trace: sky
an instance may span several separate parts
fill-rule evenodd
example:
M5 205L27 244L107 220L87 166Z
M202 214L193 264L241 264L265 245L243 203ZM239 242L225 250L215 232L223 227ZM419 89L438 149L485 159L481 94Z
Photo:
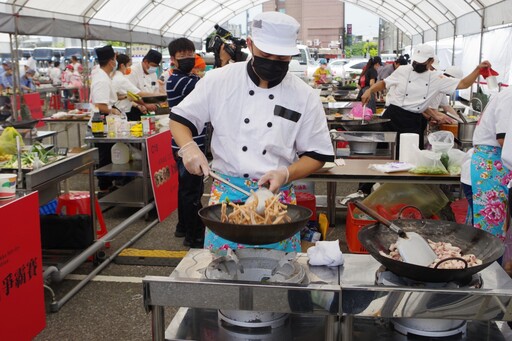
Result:
M363 35L364 40L379 36L378 35L379 18L374 14L364 9L349 3L345 3L345 24L352 24L352 29L353 35ZM228 21L231 24L238 24L242 25L242 32L246 32L246 16L245 12ZM254 16L262 11L262 6L259 5L249 10L249 20L251 20Z

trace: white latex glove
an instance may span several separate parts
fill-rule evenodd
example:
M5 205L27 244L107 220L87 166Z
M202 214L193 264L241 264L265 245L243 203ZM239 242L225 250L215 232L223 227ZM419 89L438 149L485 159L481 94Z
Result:
M207 176L209 173L209 169L208 162L205 155L200 149L195 141L190 141L180 148L178 152L178 156L182 157L184 165L188 172L195 175L202 175Z
M277 169L269 171L262 176L258 182L258 185L261 186L267 183L269 184L269 190L274 193L278 191L280 187L288 182L289 174L287 167L283 166Z

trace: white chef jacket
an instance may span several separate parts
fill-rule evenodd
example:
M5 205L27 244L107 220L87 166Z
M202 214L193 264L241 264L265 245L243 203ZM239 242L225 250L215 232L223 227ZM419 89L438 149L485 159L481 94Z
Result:
M117 95L127 96L127 90L137 95L140 91L136 86L132 84L124 74L120 71L116 71L112 80L112 85ZM125 113L131 111L132 105L132 101L128 98L121 100L117 100L114 105L120 110Z
M107 104L110 109L117 100L117 96L112 85L112 80L108 74L104 70L100 68L92 77L91 88L91 103L96 104Z
M461 183L472 186L471 173L471 161L474 151L473 147L466 152L466 154L462 161L460 179Z
M156 73L151 74L147 74L144 72L141 62L131 66L131 73L127 77L132 84L143 92L158 92L158 79Z
M385 84L388 91L386 98L386 104L398 106L405 110L415 113L422 113L428 108L430 103L440 94L444 95L453 93L456 89L460 81L459 79L447 77L436 71L427 71L423 73L414 72L411 65L404 65L399 67L388 77L384 79Z
M481 115L474 132L473 139L473 145L483 145L499 147L500 146L497 140L498 137L503 138L508 128L509 118L511 114L510 111L512 107L512 88L508 88L492 97L484 111Z
M268 89L258 87L249 77L248 62L239 62L208 72L191 93L177 106L173 107L171 118L192 128L199 133L207 122L211 122L214 130L211 143L213 159L212 168L224 174L238 177L259 178L268 171L283 166L288 166L303 154L322 161L331 161L334 155L323 107L319 98L308 85L292 74L288 73L280 84Z
M449 101L447 95L441 93L432 99L433 100L429 103L429 107L437 110L440 106L445 106L449 105Z
M501 156L503 164L507 169L511 170L512 168L512 120L509 120L507 131L504 142Z

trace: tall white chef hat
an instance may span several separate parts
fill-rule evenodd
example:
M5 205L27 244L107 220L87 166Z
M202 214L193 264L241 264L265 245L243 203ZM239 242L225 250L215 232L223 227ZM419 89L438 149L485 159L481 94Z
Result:
M428 59L437 57L435 56L435 52L432 46L425 44L420 44L415 47L413 51L412 61L414 62L414 61L418 63L425 63Z
M283 13L277 12L264 12L255 16L252 22L251 33L252 39L257 48L266 53L284 56L290 56L298 54L300 52L296 45L297 36L300 26L300 24L292 17Z

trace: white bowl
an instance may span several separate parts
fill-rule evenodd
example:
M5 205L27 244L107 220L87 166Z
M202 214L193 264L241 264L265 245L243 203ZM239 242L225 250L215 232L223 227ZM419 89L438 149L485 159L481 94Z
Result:
M16 193L16 181L17 175L13 173L0 173L0 199L6 199L14 197Z

